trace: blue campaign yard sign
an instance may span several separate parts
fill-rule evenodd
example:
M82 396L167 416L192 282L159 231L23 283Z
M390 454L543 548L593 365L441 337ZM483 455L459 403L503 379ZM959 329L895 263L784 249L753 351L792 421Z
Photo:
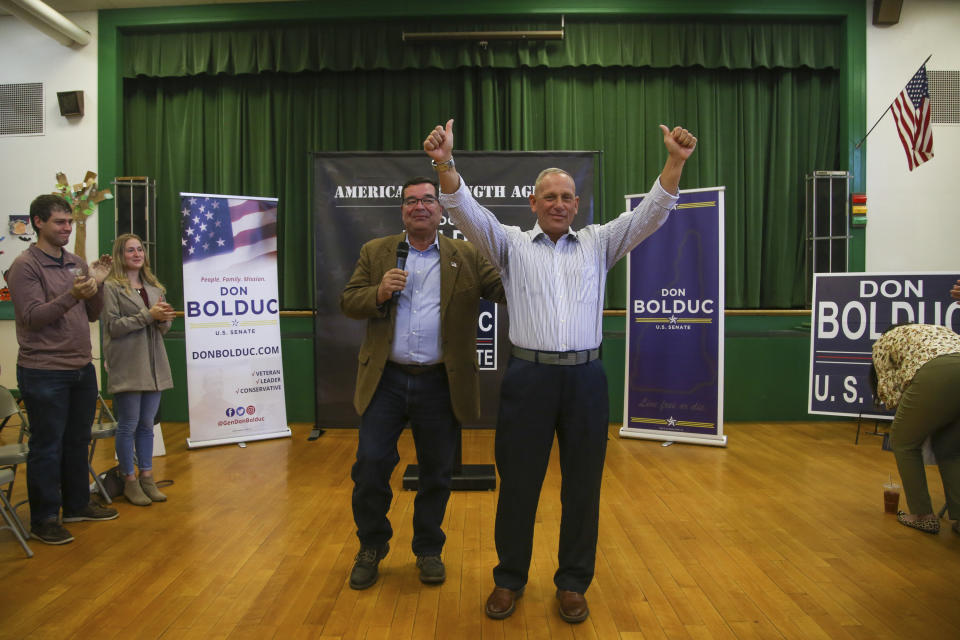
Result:
M808 407L808 413L854 417L888 418L894 414L881 406L875 406L869 384L868 374L872 356L872 345L886 329L897 323L910 322L947 326L956 332L960 329L960 304L949 296L949 290L960 276L957 272L924 272L920 273L881 273L815 274L813 288L812 326Z

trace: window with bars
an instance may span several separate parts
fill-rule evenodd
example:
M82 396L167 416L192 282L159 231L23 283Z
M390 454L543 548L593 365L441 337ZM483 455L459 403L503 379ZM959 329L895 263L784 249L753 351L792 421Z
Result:
M811 302L813 273L840 273L848 271L848 264L850 232L848 210L850 182L851 175L844 171L816 171L806 177L805 217L807 242L806 266L807 302Z

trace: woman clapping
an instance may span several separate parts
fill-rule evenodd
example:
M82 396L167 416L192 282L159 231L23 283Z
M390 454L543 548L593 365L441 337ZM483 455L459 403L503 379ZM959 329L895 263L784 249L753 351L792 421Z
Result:
M114 397L118 423L115 445L121 472L125 478L124 495L133 504L145 507L168 498L157 489L153 475L152 460L154 441L154 422L162 390L173 387L171 372L162 337L170 328L175 312L164 300L165 289L152 273L140 238L134 234L123 234L116 239L113 249L113 262L111 271L105 282L104 308L101 315L105 367L108 374L108 390ZM140 474L138 479L134 472L134 450Z

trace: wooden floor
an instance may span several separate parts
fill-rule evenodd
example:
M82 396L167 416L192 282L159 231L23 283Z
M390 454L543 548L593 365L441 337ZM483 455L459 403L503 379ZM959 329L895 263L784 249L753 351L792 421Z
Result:
M891 454L880 449L879 438L868 437L853 445L855 424L821 423L727 424L727 449L621 439L611 424L603 493L596 577L587 595L592 615L582 624L569 626L557 616L553 585L559 520L559 472L555 449L538 514L531 580L514 616L502 622L485 618L482 605L492 585L495 492L453 494L445 520L447 581L439 587L420 584L410 549L413 494L399 490L402 468L413 459L411 437L403 435L391 517L396 533L376 586L359 593L346 583L357 547L350 507L355 430L329 430L318 441L308 442L309 425L293 426L293 438L186 451L184 423L163 425L168 456L156 459L156 476L174 480L167 503L141 508L119 501L120 518L111 522L70 524L75 541L59 548L32 541L36 557L27 560L8 532L0 530L0 637L5 638L546 638L960 638L960 537L945 525L938 537L907 529L882 512L882 483L896 468ZM464 437L465 463L492 462L493 432L466 431ZM928 474L936 509L944 504L940 478L932 467ZM98 452L98 469L113 465L108 445ZM23 499L26 485L20 475L14 497Z

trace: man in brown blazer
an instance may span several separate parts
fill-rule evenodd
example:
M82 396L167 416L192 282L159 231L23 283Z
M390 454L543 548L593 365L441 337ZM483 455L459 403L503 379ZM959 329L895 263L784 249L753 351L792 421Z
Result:
M365 589L376 583L379 561L387 554L392 530L387 514L392 498L390 477L399 460L397 441L408 420L414 437L419 467L419 487L414 503L412 547L423 583L442 583L446 576L440 553L446 538L441 527L447 502L460 424L479 415L479 389L476 339L479 298L500 302L505 299L499 275L468 241L449 239L437 232L443 215L435 180L419 177L406 181L401 192L401 216L406 232L373 240L363 245L357 265L340 298L341 310L351 318L367 320L366 336L360 350L354 405L361 418L357 455L351 475L355 484L351 503L361 547L350 576L351 589ZM398 268L398 244L408 242L409 250L404 269Z

